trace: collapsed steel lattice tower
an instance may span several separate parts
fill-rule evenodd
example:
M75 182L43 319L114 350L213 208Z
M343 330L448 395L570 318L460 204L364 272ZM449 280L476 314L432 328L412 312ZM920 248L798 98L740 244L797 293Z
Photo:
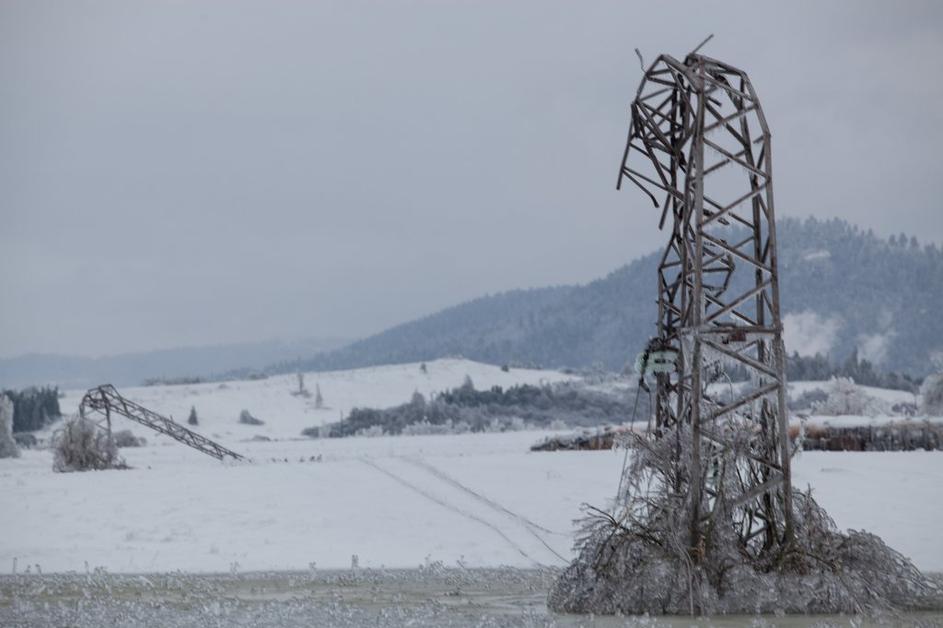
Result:
M656 374L655 433L689 434L691 450L686 478L674 489L688 504L692 553L697 556L710 526L720 517L734 526L742 551L756 558L787 548L793 537L793 515L785 395L785 369L780 310L769 129L754 88L744 71L694 52L681 61L661 54L646 72L631 107L631 125L619 177L619 188L626 178L639 186L661 211L660 228L671 230L658 270L658 333L647 350L674 364ZM737 456L738 495L715 490L721 452L733 449L747 453ZM751 437L748 445L730 442L726 424L747 421ZM746 383L732 383L730 376L747 374Z
M88 390L81 401L78 411L81 417L92 422L107 433L109 440L112 438L111 414L114 412L153 430L166 435L188 446L220 460L228 456L236 460L242 460L243 456L179 424L172 420L127 399L118 393L114 386L106 384ZM93 419L93 415L98 415L97 420Z

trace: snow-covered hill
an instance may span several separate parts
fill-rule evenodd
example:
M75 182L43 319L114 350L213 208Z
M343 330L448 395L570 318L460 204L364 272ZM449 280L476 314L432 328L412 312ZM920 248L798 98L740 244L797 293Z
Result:
M305 385L312 396L306 397L293 394L299 389L296 375L273 376L266 379L187 385L121 388L118 392L131 400L182 423L186 421L191 407L195 407L199 418L198 431L232 445L257 435L273 438L299 438L302 429L337 421L355 407L383 408L407 402L416 390L426 396L460 386L469 376L477 389L567 380L575 377L556 371L512 368L506 372L496 366L463 359L443 359L425 363L425 372L421 363L390 365L351 370L305 374ZM60 401L63 414L68 416L77 410L85 390L68 390ZM148 439L170 440L130 421L118 418L114 429L127 429ZM239 424L238 417L243 408L266 423L260 426ZM319 387L325 406L317 409L314 394Z

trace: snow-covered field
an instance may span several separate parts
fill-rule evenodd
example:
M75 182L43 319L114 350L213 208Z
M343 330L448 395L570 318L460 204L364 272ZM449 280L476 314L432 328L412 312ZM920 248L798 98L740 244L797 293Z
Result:
M293 376L252 382L130 389L121 392L151 408L184 420L191 405L196 405L201 423L199 430L252 459L245 463L222 463L119 418L115 429L129 428L148 438L149 446L121 450L132 470L63 474L52 473L50 451L26 450L21 458L0 460L0 567L2 571L84 572L100 566L111 572L217 572L352 567L413 567L432 562L473 567L562 565L571 558L574 524L583 502L604 507L615 492L622 463L622 452L529 452L529 446L550 433L534 431L476 434L311 440L297 437L302 428L333 420L355 405L384 406L405 402L415 389L425 394L459 385L468 374L478 387L558 380L568 376L548 371L510 370L459 360L430 361L425 375L416 364L307 376L309 390L319 384L329 410L316 410L310 400L292 396ZM810 486L840 527L874 531L925 570L943 571L943 537L937 533L943 516L943 452L838 453L805 451L794 461L795 486ZM237 414L244 407L267 422L259 428L237 424ZM63 401L64 411L78 403L79 392L70 392ZM274 438L269 442L249 441L256 433Z

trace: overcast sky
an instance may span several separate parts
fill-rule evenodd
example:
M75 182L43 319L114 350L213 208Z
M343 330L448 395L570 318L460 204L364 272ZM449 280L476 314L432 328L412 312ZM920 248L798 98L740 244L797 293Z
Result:
M97 354L275 338L364 335L469 298L507 289L589 281L662 244L654 209L635 189L614 190L628 122L627 109L641 76L635 46L651 61L661 51L682 57L710 32L716 35L703 52L748 70L764 106L772 133L778 216L840 216L884 235L905 232L926 241L943 242L941 203L943 119L943 3L867 2L390 2L128 2L29 1L0 3L0 357L30 352Z

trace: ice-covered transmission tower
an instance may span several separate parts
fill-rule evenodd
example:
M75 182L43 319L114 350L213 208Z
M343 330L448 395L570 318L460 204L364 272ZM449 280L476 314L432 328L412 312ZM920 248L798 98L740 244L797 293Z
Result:
M785 395L785 367L777 267L770 133L759 100L746 72L694 52L681 61L661 54L646 71L631 107L631 124L619 177L619 187L627 180L639 186L661 212L660 227L671 235L658 266L658 332L646 351L651 364L656 364L655 435L672 434L687 441L677 447L687 458L673 490L688 506L691 547L696 552L719 517L732 524L743 552L758 558L789 546L794 532ZM730 469L718 468L731 459L730 452L736 452L736 494L731 494L729 484L717 481Z

